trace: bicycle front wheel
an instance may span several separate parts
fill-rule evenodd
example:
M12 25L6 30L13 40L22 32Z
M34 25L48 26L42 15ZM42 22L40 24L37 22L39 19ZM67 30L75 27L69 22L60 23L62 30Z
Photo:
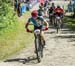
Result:
M37 58L38 62L41 62L41 58L43 55L43 50L40 37L36 37L38 38L35 38L35 46Z
M56 25L57 30L57 34L58 33L61 26L60 21L61 20L57 20L56 22L57 26Z

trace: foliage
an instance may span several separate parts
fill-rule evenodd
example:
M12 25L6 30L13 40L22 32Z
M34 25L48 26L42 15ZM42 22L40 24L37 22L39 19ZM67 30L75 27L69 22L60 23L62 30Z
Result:
M26 20L30 15L29 11L28 14L26 11L24 18L21 17L21 18L16 17L14 14L15 14L14 11L13 6L11 6L10 0L0 0L0 60L4 60L5 59L9 56L14 54L18 52L24 48L28 45L29 45L30 41L31 43L33 39L32 40L33 36L34 35L26 33L25 31L24 24L27 20Z
M18 24L17 23L17 20L15 16L14 15L14 11L10 3L9 4L9 0L0 0L0 31L4 30L5 28L5 30L10 27L12 27L13 29L14 25Z
M75 30L75 20L72 16L68 16L64 18L65 23L70 29Z
M73 9L74 13L74 18L75 16L75 4Z

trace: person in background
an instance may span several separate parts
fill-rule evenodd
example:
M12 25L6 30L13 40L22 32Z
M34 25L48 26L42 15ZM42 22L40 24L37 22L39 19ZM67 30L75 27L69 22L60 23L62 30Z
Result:
M18 5L18 1L16 0L14 0L14 11L17 11Z
M72 12L73 10L73 4L71 0L68 5L68 12Z
M44 7L44 3L40 3L39 7L40 5L43 9Z
M20 3L19 1L17 10L17 14L20 18Z
M43 6L42 8L39 4L38 15L38 16L42 16L43 18L44 12Z
M47 9L49 1L47 0L46 0L44 4L44 8L45 6Z
M63 22L64 14L65 14L64 9L61 8L60 5L57 5L57 6L54 11L55 15L55 17L59 16L61 19L62 26L63 28L63 24L64 20Z
M14 11L18 14L16 15L20 16L20 2L18 0L14 0Z
M51 6L54 10L55 8L55 4L53 2Z
M54 24L54 8L53 10L52 6L48 9L49 19L49 25L52 24Z

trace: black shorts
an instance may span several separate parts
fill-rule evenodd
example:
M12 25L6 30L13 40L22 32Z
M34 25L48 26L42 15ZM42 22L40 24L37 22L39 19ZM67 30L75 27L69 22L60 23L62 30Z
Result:
M60 17L63 18L65 16L61 13L56 13L55 15Z
M39 26L34 26L34 30L39 29L41 30L42 26L41 24L41 26L37 27Z

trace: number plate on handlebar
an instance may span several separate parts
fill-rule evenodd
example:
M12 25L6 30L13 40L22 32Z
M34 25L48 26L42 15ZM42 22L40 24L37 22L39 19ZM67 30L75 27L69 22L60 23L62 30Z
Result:
M50 14L50 16L53 16L53 14Z
M56 19L60 19L59 15L58 17L57 15Z
M37 35L40 34L40 29L37 29L33 32Z

